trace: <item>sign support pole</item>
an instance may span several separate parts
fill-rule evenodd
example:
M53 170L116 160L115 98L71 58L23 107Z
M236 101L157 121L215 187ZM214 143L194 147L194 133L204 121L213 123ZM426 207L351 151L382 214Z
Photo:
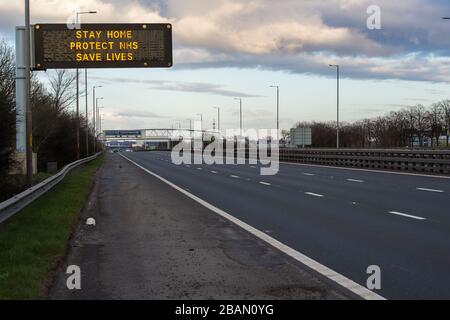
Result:
M26 98L27 100L25 69L25 27L16 27L16 77L15 81L16 97L16 152L25 155L27 147L26 136Z
M89 125L88 106L88 72L86 68L85 71L85 102L86 106L85 107L85 117L86 117L85 121L86 129L85 127L86 133L86 157L90 156L89 155Z
M32 117L30 97L31 87L31 54L30 50L31 46L30 27L30 0L25 0L25 46L24 50L25 60L24 58L25 66L25 90L26 96L25 100L26 120L26 161L27 181L27 185L31 187L32 186L33 170L33 159L32 136Z
M77 159L80 159L80 130L79 111L79 70L77 67L76 72L76 149Z

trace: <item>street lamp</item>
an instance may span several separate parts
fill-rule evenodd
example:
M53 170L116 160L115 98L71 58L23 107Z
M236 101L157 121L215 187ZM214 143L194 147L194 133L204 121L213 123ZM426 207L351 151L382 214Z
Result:
M203 150L203 136L204 138L203 131L203 116L200 112L199 114L196 115L199 116L200 116L201 124L201 134L202 148ZM196 135L193 136L196 137ZM194 139L196 139L195 137Z
M96 115L97 123L99 120L99 110L100 108L98 106L98 102L99 100L103 100L105 98L101 97L100 98L96 98L96 103L95 101L96 109ZM97 132L99 131L100 123L98 123L97 127Z
M101 88L104 86L100 85L98 86L93 86L93 122L94 130L95 132L96 124L96 92L96 88Z
M102 114L100 114L100 110L103 109L104 109L103 105L102 107L98 107L98 114L99 128L99 132L97 133L102 134L102 117L101 119Z
M100 129L100 135L102 135L102 126L104 119L105 121L104 117L105 115L104 113L100 113L99 115ZM104 107L100 107L99 109L104 109Z
M328 66L336 68L337 72L337 145L336 143L337 147L338 150L340 146L339 139L340 124L339 117L339 99L340 101L339 89L340 83L339 85L340 79L340 67L339 65L335 65L331 64Z
M243 127L242 122L243 118L242 120L242 98L234 98L234 100L239 100L240 104L240 137L242 137L242 131Z
M272 85L270 87L272 88L276 88L277 94L277 139L279 142L279 88L281 88L277 85Z
M96 88L100 88L104 87L100 85L98 86L93 86L93 123L94 137L96 138L96 103L97 99L96 101L95 92ZM96 143L94 140L94 152L96 152Z
M219 133L220 131L220 107L214 107L214 109L217 109L218 113L218 121L217 124Z
M199 116L200 116L201 124L201 130L203 133L203 117L201 113L200 113L196 115Z
M187 119L185 120L189 121L190 125L189 126L189 130L192 131L192 119Z
M80 135L79 112L79 70L77 67L76 72L76 104L77 126L77 159L81 158L80 157ZM87 70L85 67L85 77L86 99L86 148L87 156L86 154L87 157L89 153L88 140L88 104L87 89L88 85L87 80ZM76 12L76 21L77 27L78 27L80 20L80 15L85 14L94 14L98 12L96 11L82 11L80 12Z

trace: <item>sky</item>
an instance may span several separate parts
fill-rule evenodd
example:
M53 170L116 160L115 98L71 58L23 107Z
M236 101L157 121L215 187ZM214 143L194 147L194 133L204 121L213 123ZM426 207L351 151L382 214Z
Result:
M217 110L213 107L220 107L222 129L239 127L239 103L234 97L243 97L244 128L276 128L276 91L271 85L280 85L280 127L286 130L299 121L331 121L336 119L336 71L328 64L339 64L341 68L341 120L348 121L376 117L391 111L418 104L428 105L450 97L450 21L442 20L442 16L450 16L450 2L446 0L271 0L68 0L31 0L31 23L66 23L76 11L97 10L97 14L83 16L82 22L141 23L154 23L169 22L173 24L174 49L174 67L166 69L89 69L89 85L104 85L96 93L103 98L104 129L128 129L189 127L189 119L198 120L202 114L205 128L211 128L213 120L217 121ZM23 24L23 1L0 0L0 37L14 44L14 27ZM374 11L367 10L374 5L380 9L380 28L368 29L367 20L372 21ZM37 73L44 82L52 71Z

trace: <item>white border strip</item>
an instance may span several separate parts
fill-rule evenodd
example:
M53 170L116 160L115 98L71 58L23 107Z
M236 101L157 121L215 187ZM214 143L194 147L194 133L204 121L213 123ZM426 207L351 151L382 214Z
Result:
M179 187L173 183L147 169L130 159L121 154L119 155L149 174L160 180L176 190L182 193L203 206L242 228L253 235L262 240L291 257L341 286L345 288L360 297L366 300L386 300L386 299L342 275L297 251L269 236L265 233L249 225L233 216Z

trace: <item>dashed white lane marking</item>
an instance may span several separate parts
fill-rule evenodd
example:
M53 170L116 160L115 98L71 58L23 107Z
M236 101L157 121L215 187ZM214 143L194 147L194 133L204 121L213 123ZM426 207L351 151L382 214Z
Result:
M260 184L268 186L271 186L271 183L263 182L259 182Z
M325 266L268 235L263 232L240 220L228 213L216 207L202 199L183 189L175 184L142 166L130 159L120 154L125 159L132 163L144 171L182 193L203 206L226 219L277 249L322 275L346 289L352 292L363 299L370 300L386 300L385 298L348 278Z
M315 174L309 173L303 173L303 175L308 176L315 176Z
M203 168L197 168L197 170L203 170Z
M254 166L250 166L250 168L256 169L258 167Z
M422 191L430 192L441 193L445 193L443 192L445 191L436 189L422 188L417 188L417 190Z
M325 196L320 194L309 192L305 192L306 195L308 195L316 197L321 197L321 198Z
M426 218L412 215L407 214L395 211L389 211L390 214L392 214L405 217L414 219L419 220L426 220Z
M240 178L238 177L240 176L233 175L229 176L236 179Z
M346 179L347 181L352 182L360 183L364 183L364 180L352 179Z
M217 174L217 171L211 171L211 173L216 174Z

